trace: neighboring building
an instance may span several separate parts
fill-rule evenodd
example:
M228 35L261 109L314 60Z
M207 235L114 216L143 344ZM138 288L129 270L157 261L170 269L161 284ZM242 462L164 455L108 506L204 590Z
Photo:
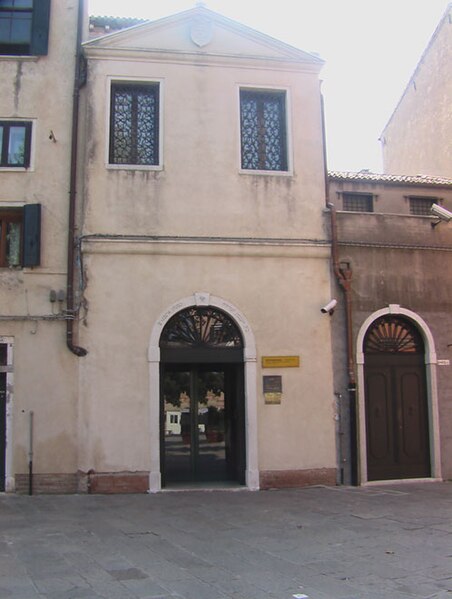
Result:
M427 175L452 177L452 79L450 75L452 70L452 3L450 3L417 66L401 98L381 136L384 170L387 173L423 174Z
M95 38L109 34L114 33L123 29L145 23L146 20L137 18L121 17L89 16L89 38Z
M450 361L452 357L452 281L450 263L452 256L452 228L431 215L431 204L436 203L452 211L452 179L442 178L331 172L329 176L329 198L337 209L337 249L336 272L342 284L335 283L335 293L340 303L332 318L335 383L340 413L342 479L349 483L354 468L357 482L412 478L452 478L452 382L450 374ZM349 301L350 354L347 350L347 296ZM350 396L348 388L357 385L355 418L354 393ZM351 360L351 378L347 373L347 355ZM344 300L339 287L347 288Z
M319 71L323 63L319 58L289 46L200 7L87 42L83 47L88 65L86 100L84 215L81 235L85 282L86 324L80 331L80 342L89 352L80 362L79 470L88 473L92 490L154 490L180 482L234 482L252 488L336 482L336 461L330 323L319 310L330 298L330 245L326 235L323 211L325 192ZM165 420L176 420L175 408L163 415L165 389L177 399L185 391L192 399L189 413L180 411L181 435L165 435ZM225 398L225 410L203 407L200 392L208 379ZM274 357L287 357L299 367L282 368ZM262 368L263 357L272 358L273 368Z
M72 101L74 85L78 6L77 0L40 1L0 2L0 225L0 490L27 490L30 461L33 468L36 489L77 490L77 456L78 434L77 409L77 359L66 347L66 323L76 315L67 311L67 263L69 196L70 185ZM31 428L34 441L30 457Z

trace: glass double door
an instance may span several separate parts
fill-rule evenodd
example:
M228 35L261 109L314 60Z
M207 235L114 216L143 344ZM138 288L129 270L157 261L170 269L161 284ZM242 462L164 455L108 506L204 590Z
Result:
M229 481L244 484L245 454L244 431L244 411L242 375L243 371L241 365L233 364L185 365L168 364L163 366L161 390L162 470L164 486L180 483L203 483Z

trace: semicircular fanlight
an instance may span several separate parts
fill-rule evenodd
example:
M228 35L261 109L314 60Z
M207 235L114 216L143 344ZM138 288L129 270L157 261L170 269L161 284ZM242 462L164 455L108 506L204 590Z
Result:
M409 321L397 316L390 315L386 315L376 320L368 331L364 341L364 353L422 353L424 350L423 342L420 334L416 327Z
M160 348L202 347L233 348L243 348L243 342L239 329L231 319L222 311L209 307L199 307L193 306L175 314L168 322L163 329L160 340Z

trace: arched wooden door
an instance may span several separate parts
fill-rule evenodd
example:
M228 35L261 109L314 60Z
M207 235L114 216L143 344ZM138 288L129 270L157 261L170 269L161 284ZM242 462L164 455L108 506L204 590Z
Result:
M163 486L192 483L234 482L245 485L245 411L243 367L243 340L236 324L223 312L215 308L193 306L174 315L164 327L160 339L161 361L160 383L161 397L161 469Z
M412 322L399 316L386 315L377 319L368 330L364 340L365 368L365 396L368 480L380 480L429 477L431 473L429 443L429 429L424 356L424 345L421 335Z

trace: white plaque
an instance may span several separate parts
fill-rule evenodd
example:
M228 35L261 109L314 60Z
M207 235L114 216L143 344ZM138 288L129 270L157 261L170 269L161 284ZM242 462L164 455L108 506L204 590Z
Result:
M200 16L194 19L191 26L190 35L192 40L197 46L201 47L205 46L212 40L213 34L213 23L208 17Z

